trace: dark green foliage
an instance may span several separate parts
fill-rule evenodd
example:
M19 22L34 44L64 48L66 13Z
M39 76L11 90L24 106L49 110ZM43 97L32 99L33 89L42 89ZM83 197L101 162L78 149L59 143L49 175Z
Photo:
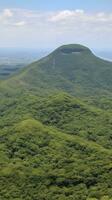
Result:
M70 45L61 47L45 58L29 66L16 75L4 81L1 81L0 90L0 199L3 200L112 200L112 109L112 89L111 80L112 64L95 57L88 48L78 45Z

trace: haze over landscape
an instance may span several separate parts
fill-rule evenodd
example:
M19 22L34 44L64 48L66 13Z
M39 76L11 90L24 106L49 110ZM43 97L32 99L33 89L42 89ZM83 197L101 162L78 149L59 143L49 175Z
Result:
M88 48L108 49L112 49L111 45L112 41L112 4L111 0L96 0L92 1L86 0L85 1L81 0L77 1L71 0L70 1L64 0L59 1L45 0L38 1L32 0L33 1L22 0L18 1L10 0L5 0L0 3L0 47L20 47L27 48L25 47L40 48L55 48L63 44L76 43L82 44L90 47Z
M112 36L112 2L109 0L95 0L91 2L88 0L63 0L59 1L45 0L38 1L18 0L5 0L0 3L0 200L112 200Z

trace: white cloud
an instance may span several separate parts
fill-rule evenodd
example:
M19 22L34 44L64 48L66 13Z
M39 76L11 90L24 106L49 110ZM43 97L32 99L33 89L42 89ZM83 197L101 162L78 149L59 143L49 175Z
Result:
M19 27L26 25L26 22L24 21L21 21L14 23L11 25Z
M9 9L4 9L2 15L4 17L12 17L13 16L13 12Z
M78 43L91 44L91 46L95 44L97 45L101 45L104 43L109 46L112 42L111 36L112 34L112 13L107 13L103 11L101 12L87 12L81 9L72 10L52 11L37 11L13 8L14 9L8 9L8 8L0 11L0 43L6 40L8 42L16 43L20 44L20 40L22 45L31 44L35 45L40 44L47 45L67 42L71 43L74 42ZM5 38L5 32L7 28L8 34L8 38ZM19 30L18 27L23 27ZM15 42L13 41L15 37Z
M73 16L74 16L74 12L73 11L65 10L58 13L54 14L53 14L51 18L49 20L53 22L57 22L63 20L64 20Z
M75 12L80 14L84 14L84 10L80 9L76 9Z
M81 15L81 17L84 13L84 10L78 9L74 10L76 11L67 10L61 11L57 13L54 13L50 19L49 20L53 22L58 22L64 20L70 19L74 17L77 17Z
M0 23L5 23L5 22L13 17L13 12L9 9L4 9L4 10L0 12Z
M85 22L89 23L87 22L106 21L104 22L108 21L107 22L111 21L112 23L112 13L106 13L102 12L94 13L88 13L83 10L79 9L77 9L73 11L67 10L62 11L54 13L53 14L49 19L49 21L56 22L61 22L65 21L65 20L70 22L72 20L77 22L81 21L79 22Z

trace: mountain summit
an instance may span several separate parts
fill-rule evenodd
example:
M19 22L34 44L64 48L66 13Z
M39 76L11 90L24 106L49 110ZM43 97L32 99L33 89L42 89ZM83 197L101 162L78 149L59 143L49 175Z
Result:
M68 45L64 45L56 49L55 52L61 53L65 55L74 54L89 53L91 53L91 50L88 48L82 45L78 44L70 44Z
M18 83L25 88L29 88L32 90L39 91L41 90L45 93L49 91L52 92L59 90L66 92L73 95L84 96L97 94L102 93L110 93L112 89L112 77L111 79L112 71L112 63L99 58L94 55L90 49L84 46L77 44L71 44L69 45L64 45L58 48L50 54L43 58L38 61L31 64L27 67L23 69L20 73L13 77L8 80L8 84L12 87L18 87Z
M58 48L50 54L47 56L38 61L31 64L23 70L20 74L16 76L16 78L19 82L23 83L23 85L37 90L43 88L43 90L53 90L51 91L58 90L63 90L72 94L77 95L83 95L94 94L100 91L101 92L107 91L109 92L112 88L112 81L111 77L112 71L112 63L101 59L95 56L90 49L84 46L76 44L71 44L69 45L64 45Z

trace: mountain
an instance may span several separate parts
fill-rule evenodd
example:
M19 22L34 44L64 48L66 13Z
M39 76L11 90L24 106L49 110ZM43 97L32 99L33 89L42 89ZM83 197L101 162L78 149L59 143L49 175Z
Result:
M111 200L112 198L112 119L112 63L101 59L95 56L90 49L81 45L63 45L49 55L31 64L6 80L0 81L0 199L7 200L67 200Z
M22 71L15 78L10 80L15 82L15 84L11 84L16 87L16 82L21 84L23 88L24 87L30 88L34 90L36 89L40 90L44 90L44 92L50 90L50 91L57 90L62 90L69 93L73 95L81 96L96 95L100 93L103 94L111 93L112 89L112 77L111 79L112 71L112 63L101 59L97 57L86 47L79 45L65 45L55 50L54 52L38 61L33 63L27 67Z

